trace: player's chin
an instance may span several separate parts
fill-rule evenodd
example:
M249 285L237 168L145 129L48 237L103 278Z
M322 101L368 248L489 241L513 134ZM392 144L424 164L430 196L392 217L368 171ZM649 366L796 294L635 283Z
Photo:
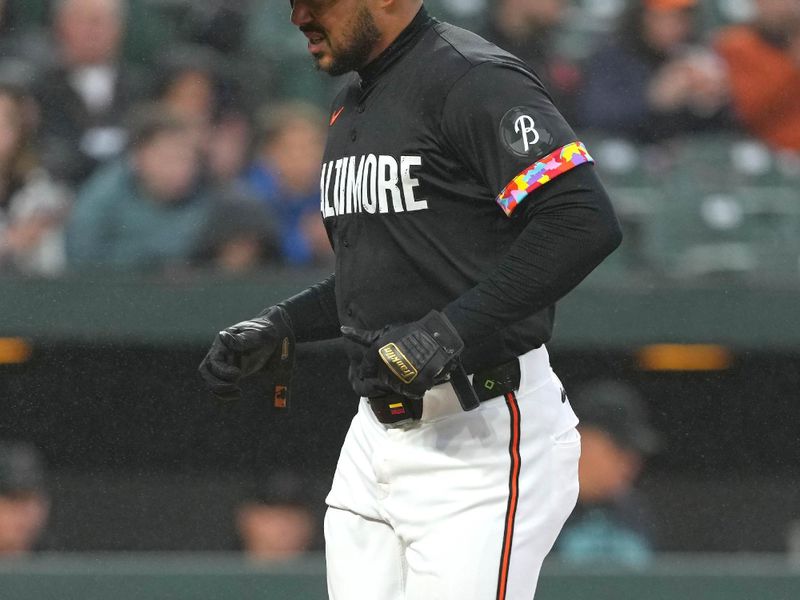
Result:
M327 53L323 52L316 52L312 54L315 65L317 69L324 72L328 72L333 62L332 58Z
M341 69L338 61L329 53L318 53L313 56L315 63L316 69L332 76L337 76L347 72Z

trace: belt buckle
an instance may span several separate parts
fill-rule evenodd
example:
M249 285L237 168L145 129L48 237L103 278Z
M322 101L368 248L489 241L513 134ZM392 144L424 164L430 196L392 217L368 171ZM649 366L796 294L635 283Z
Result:
M519 359L515 358L507 363L492 368L477 372L473 376L473 386L481 402L497 397L509 392L518 390L520 382L521 375Z

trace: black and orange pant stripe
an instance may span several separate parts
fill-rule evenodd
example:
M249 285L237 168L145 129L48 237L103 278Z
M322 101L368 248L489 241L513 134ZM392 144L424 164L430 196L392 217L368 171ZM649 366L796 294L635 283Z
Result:
M510 458L509 491L498 579L498 584L496 600L506 600L512 546L516 513L519 500L519 480L521 464L520 449L520 411L515 392L510 392L505 395L506 404L509 410L510 426L509 454Z

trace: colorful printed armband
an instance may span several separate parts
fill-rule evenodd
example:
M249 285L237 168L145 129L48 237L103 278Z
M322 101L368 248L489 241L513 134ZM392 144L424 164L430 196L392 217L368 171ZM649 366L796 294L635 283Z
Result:
M594 162L583 143L576 141L557 149L528 167L515 177L503 190L495 200L509 217L516 207L533 191L566 172L582 164Z

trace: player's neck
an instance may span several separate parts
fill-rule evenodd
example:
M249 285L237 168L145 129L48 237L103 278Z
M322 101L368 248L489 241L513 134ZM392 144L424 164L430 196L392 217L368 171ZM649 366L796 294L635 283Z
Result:
M372 80L384 70L389 64L393 62L395 57L402 55L402 51L431 20L424 6L420 6L419 10L405 19L398 19L398 27L389 31L384 30L381 41L370 55L370 59L365 66L357 71L364 81Z
M381 38L371 53L369 58L370 62L377 58L400 37L405 30L414 22L424 8L421 1L395 1L388 4L385 10L374 17L381 32Z

